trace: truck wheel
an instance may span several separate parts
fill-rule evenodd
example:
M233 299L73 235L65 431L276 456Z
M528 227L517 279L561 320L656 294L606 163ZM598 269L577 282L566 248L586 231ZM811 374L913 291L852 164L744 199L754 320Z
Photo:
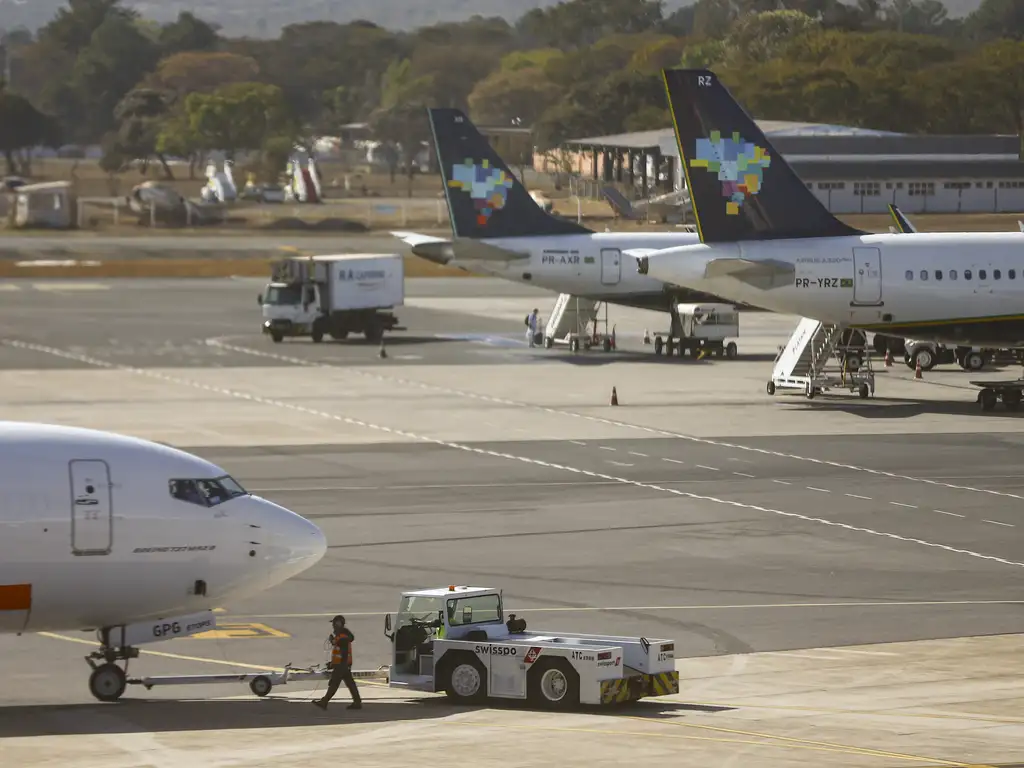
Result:
M348 335L348 330L342 330L335 332L331 332L332 339L337 340L345 340Z
M578 674L566 660L561 658L541 660L530 670L527 683L528 689L528 698L535 703L551 709L568 709L578 706L580 695Z
M920 363L922 371L930 371L935 365L935 357L931 350L926 348L923 348L916 351L912 359L912 363L911 367L916 369L917 364Z
M460 654L447 665L448 672L445 677L445 691L448 697L461 704L475 703L484 700L487 695L486 670L475 657L468 654Z
M273 343L281 343L283 339L283 335L279 332L275 331L270 333Z
M976 351L972 351L965 355L964 360L964 368L969 371L974 371L981 370L984 366L985 360L982 354Z
M738 354L738 350L737 345L733 342L729 342L727 345L725 350L727 358L731 360L736 358Z

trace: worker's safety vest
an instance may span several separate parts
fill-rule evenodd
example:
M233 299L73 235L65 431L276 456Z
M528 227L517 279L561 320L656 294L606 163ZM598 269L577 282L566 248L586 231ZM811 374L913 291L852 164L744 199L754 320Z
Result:
M332 650L332 664L336 665L345 664L351 668L353 659L352 652L352 643L349 639L347 646L347 652L343 658L340 643L344 640L348 640L347 635L343 634L334 635Z

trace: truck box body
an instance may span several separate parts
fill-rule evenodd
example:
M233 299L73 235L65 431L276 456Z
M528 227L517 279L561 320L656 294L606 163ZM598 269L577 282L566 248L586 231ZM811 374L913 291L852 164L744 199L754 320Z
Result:
M391 308L404 304L404 260L400 254L352 254L317 258L315 280L324 283L328 306L323 308L329 312Z

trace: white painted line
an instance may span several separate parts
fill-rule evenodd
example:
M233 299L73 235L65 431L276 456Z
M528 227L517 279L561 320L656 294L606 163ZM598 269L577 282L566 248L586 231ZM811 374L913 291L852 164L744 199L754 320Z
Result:
M669 458L662 458L662 461L678 464L683 464L684 462L677 460Z
M633 456L642 457L646 458L649 455L642 453L633 451L629 451L629 454Z
M569 440L571 443L582 446L588 445L584 442L576 440Z
M818 487L807 486L806 488L809 490L826 493L831 493L831 491L827 489L818 488Z
M773 479L772 482L775 483L785 485L790 485L792 484L788 481L784 481L776 479Z
M864 500L872 500L871 497L856 494L846 493L845 496Z
M717 468L704 465L699 465L698 463L697 467L712 471L719 471Z
M876 656L899 656L900 654L891 652L873 651L845 648L824 648L815 650L826 650L830 652L841 653Z
M18 291L22 289L18 285L11 283L0 283L0 291Z
M91 290L109 290L110 286L105 284L95 283L83 283L68 282L66 283L33 283L32 286L35 290L44 291L62 291Z
M615 461L610 459L607 463L618 466L627 467L631 467L635 464Z
M989 520L985 519L984 522L1007 527L1015 527L1014 525L1001 522L997 521Z
M754 478L755 476L751 474L735 471L731 473L738 476L740 476L750 478Z
M284 410L297 412L456 450L462 452L494 457L563 471L579 475L618 482L624 485L662 492L680 497L759 512L912 544L1024 569L1024 563L952 546L813 516L716 497L697 494L666 487L509 453L489 450L456 442L443 440L308 407L227 388L213 386L192 380L160 373L156 371L117 364L51 347L12 339L0 339L0 344L16 348L29 349L84 363L108 370L118 370L141 376Z
M617 449L613 447L605 446L598 446L603 450L612 451L616 451Z
M934 510L937 512L945 515L952 516L960 518L964 518L965 516L961 514L954 513L941 510Z
M889 504L902 507L915 509L919 508L917 506L898 502L890 501Z
M409 380L368 370L349 368L337 364L310 360L235 345L216 337L205 339L207 345L214 346L244 354L278 360L300 366L332 369L344 375L353 375L435 391L455 396L549 413L686 441L698 444L726 448L751 453L811 463L900 480L1024 500L1022 495L950 483L871 468L716 440L571 411L502 398Z
M803 651L777 651L773 652L764 652L757 655L764 656L773 655L794 658L809 659L838 662L840 660L833 656L828 656L816 653L812 653ZM814 649L817 650L830 650L828 649Z

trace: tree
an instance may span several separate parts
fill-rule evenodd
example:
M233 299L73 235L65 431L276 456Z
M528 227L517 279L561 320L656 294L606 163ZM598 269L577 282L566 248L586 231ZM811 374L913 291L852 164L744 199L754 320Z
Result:
M174 176L163 152L158 149L157 142L174 95L150 89L141 88L129 92L115 108L114 116L118 126L116 131L104 141L104 157L109 153L112 158L105 163L105 169L119 168L132 159L142 159L144 174L149 157L155 155L161 163L166 179L173 180Z
M380 105L370 116L371 127L377 137L386 143L392 183L394 183L398 162L404 163L408 180L408 196L412 197L412 179L414 175L414 161L428 135L424 97L432 87L432 77L416 76L408 59L404 59L389 66L382 79Z
M146 87L175 93L183 99L188 93L210 92L230 83L255 81L260 72L259 65L254 58L225 52L206 52L188 51L172 55L159 61L154 72L145 79Z
M981 5L966 19L966 26L972 36L982 40L989 40L1001 37L1006 37L1018 40L1024 40L1024 5L1018 0L982 0Z
M160 31L158 39L164 55L168 56L177 53L191 51L209 51L215 49L219 43L219 39L216 28L188 12L181 12L175 22L163 26Z
M820 22L804 13L790 10L763 12L740 17L734 24L726 40L729 57L738 62L763 63L780 55L793 39L821 28Z
M203 150L222 150L232 161L239 150L260 150L270 138L295 135L296 128L281 89L275 86L258 83L233 83L219 88L211 94L193 93L186 98L184 107L189 123L190 130Z
M563 89L548 80L539 68L512 70L499 70L479 81L468 99L470 110L474 120L499 125L511 125L514 119L519 119L524 125L532 126L548 108L557 103L563 97Z
M19 171L14 157L17 151L41 145L52 147L59 146L60 137L55 121L49 116L36 109L32 103L23 97L8 91L2 79L0 79L0 149L6 160L8 175L15 175Z
M636 34L657 29L663 23L662 0L569 0L544 8L537 8L524 15L517 24L517 28L522 36L532 44L550 47L571 48L585 47L613 34Z
M499 62L494 49L482 45L466 44L450 46L428 44L416 48L410 57L411 65L416 72L431 78L432 86L429 97L433 105L467 109L469 96L476 84L497 68Z

